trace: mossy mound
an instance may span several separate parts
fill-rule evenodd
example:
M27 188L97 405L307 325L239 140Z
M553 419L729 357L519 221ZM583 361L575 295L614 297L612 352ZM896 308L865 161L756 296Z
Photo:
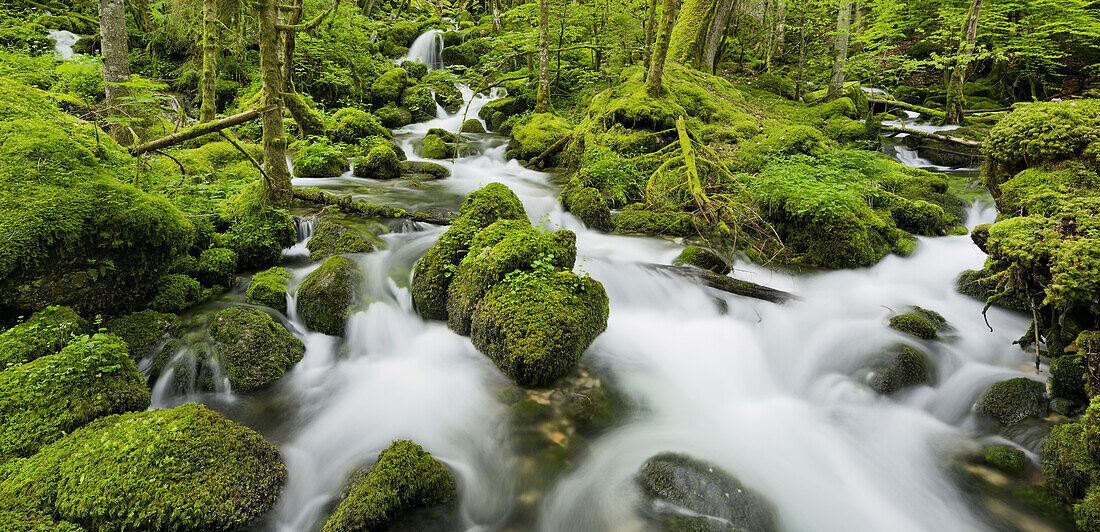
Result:
M455 480L446 467L418 445L408 440L397 440L379 454L376 462L367 472L359 474L351 483L335 511L322 528L323 532L338 532L381 529L400 515L415 509L442 503L450 499L455 494Z
M145 409L150 404L150 395L143 378L137 371L123 341L118 336L98 334L76 338L58 353L40 357L31 362L0 372L0 463L15 457L31 456L43 446L102 416Z
M203 251L198 259L197 270L197 279L205 286L209 287L216 286L229 287L234 283L237 266L237 254L233 250L224 248L211 248Z
M608 298L601 284L589 277L579 277L571 272L553 272L537 271L513 274L486 292L475 307L471 317L471 339L474 345L491 359L501 370L520 386L543 386L566 374L575 365L592 341L606 329L608 314Z
M362 110L354 108L343 108L336 112L332 118L333 125L331 134L333 141L353 144L364 138L372 136L391 137L392 133L384 126L378 118Z
M389 128L397 128L412 123L412 116L410 112L405 109L392 104L387 105L373 112L383 126Z
M279 267L274 267L265 271L255 274L250 281L246 291L247 301L252 304L267 306L285 314L287 310L287 283L292 275L286 270Z
M406 161L401 163L401 173L405 175L411 175L421 179L442 179L450 176L450 168L440 164L424 161Z
M536 113L512 127L511 137L515 142L515 148L510 150L509 156L525 160L539 156L559 141L570 135L572 129L568 123L560 117L551 113ZM544 161L552 166L557 159L556 156Z
M118 313L143 303L155 280L191 246L195 227L170 202L130 186L138 167L134 159L94 125L64 114L38 90L3 78L0 82L0 205L0 222L6 243L0 251L0 314L13 317L53 305L67 305L83 313Z
M983 145L983 151L988 159L986 179L991 188L995 190L999 184L1025 168L1084 156L1096 165L1095 155L1100 154L1100 145L1090 133L1100 127L1100 102L1091 100L1069 102L1022 104L1003 118L993 127L987 140Z
M1030 308L1026 300L1020 294L1004 295L998 289L999 280L995 278L988 271L984 270L965 270L956 281L956 288L959 293L984 301L991 301L994 305L1017 310L1029 310Z
M147 310L106 321L104 325L108 332L122 338L125 342L132 359L136 363L145 357L153 350L180 332L182 324L180 318L174 314L157 312L152 310Z
M83 334L91 332L90 325L70 308L52 306L35 313L24 321L0 333L0 372L8 367L20 365L59 351L75 338Z
M399 102L402 94L408 85L408 77L405 69L398 67L392 69L377 77L371 84L371 91L372 101L375 105L380 107L387 104Z
M313 235L307 243L307 248L310 252L310 259L316 261L331 255L368 252L374 249L374 245L358 230L348 225L331 220L325 219L318 224Z
M690 236L696 233L696 225L694 216L684 212L657 212L646 210L640 206L626 209L614 216L613 221L616 231L626 233L635 233L655 235L680 236Z
M401 158L391 144L382 140L377 136L371 141L365 145L366 150L363 156L356 159L353 168L353 174L357 177L377 179L395 179L401 175Z
M268 267L278 264L282 258L282 250L295 244L297 240L297 233L291 216L284 211L265 206L258 198L261 188L257 184L243 191L230 201L230 206L223 215L223 220L229 224L229 228L225 233L216 235L215 242L216 246L230 248L237 253L237 267L241 269L251 269Z
M256 433L196 404L187 404L176 408L109 416L92 423L47 446L31 458L21 461L9 476L0 483L0 493L25 505L95 530L228 530L243 527L271 508L287 472L275 448Z
M341 176L348 168L350 163L339 148L329 143L324 137L298 142L292 161L296 177L317 178Z
M1044 417L1047 413L1047 407L1046 388L1044 384L1024 377L1019 377L996 383L985 390L975 404L975 411L988 416L997 421L1006 425L1012 424L1031 417Z
M208 330L213 341L214 350L223 368L232 389L239 392L251 392L266 387L283 376L287 370L300 360L305 350L304 344L264 312L244 307L231 307L215 314Z
M1007 445L1001 445L991 444L983 446L982 451L982 457L985 463L1003 472L1011 474L1019 474L1024 471L1028 463L1027 457L1023 450Z
M892 395L915 386L930 385L934 384L936 380L935 365L930 357L922 352L904 344L899 343L891 346L870 358L865 380L868 385L876 392L883 395Z
M422 121L431 119L436 117L437 112L436 103L432 96L432 91L431 87L425 84L419 84L405 89L401 97L401 106L408 110L411 114L414 121Z
M307 326L316 331L335 336L343 336L349 310L354 301L361 282L361 276L354 263L341 256L334 256L325 261L320 267L309 274L298 287L297 311Z
M460 133L486 133L486 130L482 124L480 120L472 118L465 121L462 125L460 129Z
M484 121L488 129L492 131L497 131L505 135L506 131L502 131L502 125L511 118L520 114L533 108L533 103L525 98L513 96L504 97L496 99L487 103L479 110L478 117Z
M706 248L695 246L689 246L682 251L678 257L674 260L674 264L679 265L688 265L707 270L723 275L729 274L732 269L726 261L712 250Z
M188 308L198 301L202 294L202 288L199 282L190 276L179 274L170 274L162 277L156 282L155 296L149 303L150 308L164 312L178 312Z
M455 156L455 147L447 143L439 134L427 133L421 143L420 156L430 159L447 159Z
M889 326L894 329L921 339L930 340L938 338L936 328L931 321L921 314L915 313L906 313L893 316L889 319Z
M565 210L577 216L586 226L603 231L610 231L614 227L612 222L610 208L598 189L590 187L584 187L579 178L573 178L565 188L559 198Z

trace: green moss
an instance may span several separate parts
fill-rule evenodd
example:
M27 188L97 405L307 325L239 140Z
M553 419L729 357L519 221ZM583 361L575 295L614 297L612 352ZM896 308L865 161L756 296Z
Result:
M408 85L407 74L405 69L398 67L390 70L375 79L371 86L371 90L372 100L375 105L380 107L386 104L399 102L402 94Z
M349 164L347 159L339 148L329 143L327 139L319 137L314 137L309 140L299 142L293 157L294 172L296 176L309 178L328 177L334 177L343 174L348 168Z
M645 199L645 190L648 177L634 162L603 146L597 146L586 151L582 165L577 175L583 186L595 188L606 198L609 206L619 208Z
M286 212L263 205L253 194L262 192L258 182L253 188L247 189L231 201L231 206L225 216L230 224L229 230L217 238L217 246L233 249L237 253L238 269L252 269L273 266L281 261L283 248L292 246L297 240L297 233L291 216Z
M439 136L435 134L426 134L423 140L423 146L421 152L421 156L430 159L446 159L455 156L454 147L449 145Z
M1076 198L1082 196L1094 196L1100 193L1100 177L1094 169L1078 161L1073 161L1053 165L1033 167L1023 170L1000 184L997 205L1001 212L1011 215L1023 215L1034 214L1057 217L1063 214L1067 203L1074 203Z
M179 332L182 324L178 316L174 314L162 313L151 310L146 310L140 312L112 319L105 322L104 326L110 333L116 335L125 341L132 359L135 363L141 360L157 347Z
M394 179L401 176L401 161L397 153L389 143L383 142L374 142L369 145L365 154L354 162L353 173L356 177L379 179Z
M374 116L356 108L342 108L333 115L332 137L336 142L355 143L366 137L372 136L391 137L392 133Z
M613 221L616 231L627 233L637 233L657 235L682 236L690 236L696 233L694 218L691 214L682 212L655 212L638 209L624 210L624 211L614 216Z
M559 198L564 208L578 217L586 226L603 231L610 231L613 227L610 209L599 190L591 187L584 187L578 178L573 178L566 187Z
M410 61L401 61L400 67L407 72L408 77L419 80L425 77L429 73L427 65Z
M388 128L397 128L412 123L412 116L410 112L393 104L387 104L387 105L375 111L374 114L382 125Z
M1074 158L1083 152L1091 139L1090 133L1100 126L1100 102L1084 100L1071 102L1041 103L1021 105L999 121L992 129L989 137L983 145L983 152L989 159L985 178L994 191L1000 182L1028 166L1036 166L1042 163Z
M100 419L47 446L21 464L19 469L0 484L0 495L12 497L30 506L97 530L223 530L243 527L272 507L286 473L276 449L256 433L196 404L187 404L176 408L111 416Z
M915 386L935 384L935 366L931 359L924 353L903 344L895 344L872 358L867 379L868 385L876 392L883 395L891 395Z
M1004 472L1011 474L1018 474L1024 471L1027 464L1027 459L1024 451L1015 447L1004 445L989 444L982 447L982 459L989 465Z
M486 131L480 120L472 118L465 121L462 125L460 129L460 133L486 133Z
M688 265L711 271L723 275L730 273L731 269L730 265L713 251L709 249L696 246L689 246L682 251L678 257L674 260L674 264L679 265Z
M434 93L435 101L449 113L456 113L461 109L464 102L463 96L456 86L457 78L447 70L436 70L427 74L424 79L424 83L430 87Z
M7 367L19 365L59 351L76 337L91 331L89 324L70 308L53 306L35 313L23 322L0 333L0 371Z
M936 328L931 321L921 314L915 313L907 313L893 316L889 319L889 326L894 329L921 339L930 340L938 338Z
M202 287L198 281L188 276L179 274L172 274L161 277L156 284L155 295L149 304L150 308L164 312L176 312L187 309L198 300L202 292Z
M1100 467L1088 451L1083 439L1083 426L1078 423L1068 423L1053 427L1048 437L1044 440L1042 448L1042 465L1049 485L1069 496L1075 498L1084 497L1089 486L1100 480Z
M291 276L288 271L280 267L274 267L265 271L255 274L249 283L246 293L247 301L252 304L267 306L285 314L287 310L287 283Z
M401 163L401 174L410 175L418 179L442 179L450 176L450 169L443 165L425 161L408 161Z
M412 441L397 440L379 454L376 462L365 475L361 475L352 482L334 513L321 529L325 532L338 532L381 529L403 513L419 508L445 502L453 496L455 491L455 480L446 467Z
M1087 378L1087 366L1085 357L1075 354L1066 354L1053 359L1050 364L1050 384L1052 397L1068 398L1083 401L1087 398L1086 382Z
M977 412L986 415L999 422L1007 425L1021 421L1029 417L1043 417L1047 414L1046 391L1045 383L1034 381L1024 377L1019 377L996 383L985 390L979 398L975 406Z
M63 521L57 521L50 517L49 513L32 509L16 507L12 508L5 508L0 504L0 523L5 523L5 532L85 532L85 529L75 524Z
M593 279L564 271L551 273L539 271L513 274L489 290L475 307L471 319L471 339L474 345L487 356L516 383L522 386L546 386L571 370L594 339L605 330L608 316L608 299L601 284Z
M316 331L335 336L343 336L349 310L358 291L361 280L360 274L352 262L341 256L334 256L325 261L320 267L309 274L298 287L297 311L307 326Z
M432 96L432 90L427 84L421 84L406 88L401 96L401 106L408 110L411 114L414 121L421 121L430 119L436 117L436 103Z
M330 220L322 220L316 227L313 235L307 244L311 260L319 260L330 255L367 252L374 249L374 245L355 228Z
M492 183L474 192L468 196L448 231L441 235L436 244L417 262L413 272L412 293L414 305L419 313L427 319L447 320L446 302L451 278L476 233L500 219L527 220L527 214L522 204L512 191L502 184Z
M150 395L127 350L125 342L117 336L98 334L92 337L84 336L75 339L58 353L44 356L26 364L10 368L0 374L0 462L16 457L30 456L46 445L99 417L111 414L145 409L149 405Z
M206 287L217 286L229 287L234 283L237 266L237 254L233 250L224 248L212 248L203 251L199 258L197 272L197 279Z
M519 144L518 158L529 159L540 155L564 137L570 135L572 129L566 121L551 113L537 113L531 115L525 120L514 126L511 133L512 138Z
M527 99L513 96L498 98L487 103L479 110L478 117L482 119L486 124L489 130L504 133L501 128L504 122L510 118L520 114L533 108L533 103Z
M1077 529L1083 532L1094 532L1100 529L1100 485L1090 490L1085 498L1078 504L1074 505L1074 516Z
M209 329L210 335L214 342L214 349L232 389L239 392L251 392L266 387L283 376L287 370L300 360L304 352L304 344L292 335L281 325L277 323L266 313L243 307L232 307L219 312L213 317Z

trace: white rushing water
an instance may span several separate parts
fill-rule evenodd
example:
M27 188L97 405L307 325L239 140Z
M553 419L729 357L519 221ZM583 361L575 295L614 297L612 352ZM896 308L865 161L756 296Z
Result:
M73 47L80 37L72 32L64 30L50 30L47 32L49 38L55 41L54 50L62 59L69 59L74 55Z
M636 408L616 427L594 440L577 466L556 482L539 506L537 529L547 531L641 530L633 478L644 460L663 451L683 452L720 465L775 503L785 530L978 530L987 528L947 475L941 449L955 441L971 442L986 437L975 428L970 405L987 386L1006 377L1036 375L1023 371L1029 355L1010 344L1028 324L1024 317L994 308L989 311L990 332L981 316L982 303L955 293L955 279L963 270L981 268L985 257L966 236L920 238L918 250L909 257L890 256L872 268L796 276L745 263L736 264L735 276L795 293L798 300L779 305L722 294L642 268L637 263L671 263L683 246L667 239L612 235L589 230L559 206L554 177L504 158L506 139L494 134L465 135L478 153L442 163L451 168L452 177L406 189L401 181L375 182L349 175L328 179L295 179L295 185L328 187L400 206L457 208L466 194L491 182L505 183L522 199L533 223L577 232L578 267L603 283L612 302L608 328L584 355L587 363L606 369ZM460 485L456 529L498 530L508 521L519 486L509 439L507 411L494 394L508 382L485 356L441 322L424 321L413 311L408 286L412 266L444 230L427 226L384 234L382 249L354 257L364 270L364 308L350 317L346 341L310 331L298 320L291 297L288 326L307 344L304 358L269 393L243 399L227 393L201 396L199 400L231 405L231 414L261 431L279 447L290 473L269 525L280 532L318 528L350 474L398 437L414 439L454 471ZM897 342L908 342L928 350L936 365L936 385L919 387L888 398L873 393L854 370L871 352ZM941 312L956 330L946 342L922 343L886 327L888 318L911 304ZM414 161L413 141L434 126L457 132L464 118L461 112L395 131L395 137ZM291 289L318 265L305 262L304 243L313 226L300 223L301 242L285 254L293 274ZM979 204L970 209L969 226L992 221L996 212ZM491 98L463 90L471 118Z
M438 69L443 67L441 53L443 46L443 30L431 30L420 35L410 46L404 60L420 63L427 65L430 70Z

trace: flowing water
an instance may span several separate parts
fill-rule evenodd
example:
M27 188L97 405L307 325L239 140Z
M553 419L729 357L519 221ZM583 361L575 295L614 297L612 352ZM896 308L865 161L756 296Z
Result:
M73 46L81 37L67 30L49 30L47 33L49 38L55 41L54 50L62 59L69 59L74 55Z
M612 235L589 230L558 204L559 178L504 159L505 137L467 134L478 153L442 163L452 168L452 177L407 188L404 181L381 182L345 175L329 179L295 179L295 185L318 186L381 203L417 209L457 209L467 193L493 181L505 183L521 198L533 223L577 232L578 269L604 283L612 305L608 327L583 357L587 364L605 369L634 408L617 425L592 441L584 457L537 502L537 517L521 527L553 531L640 530L633 477L646 458L664 451L684 452L720 465L775 503L784 530L979 530L989 528L946 474L942 449L990 439L977 428L970 406L986 386L1010 376L1041 378L1024 370L1029 355L1010 344L1028 325L1025 317L996 309L989 310L990 331L981 315L982 303L955 293L954 281L962 270L980 268L985 258L966 235L919 239L918 251L906 258L891 256L872 268L796 275L738 262L734 275L797 294L798 300L779 305L722 294L639 267L639 263L671 263L683 245L668 239ZM364 272L363 297L369 304L350 317L345 340L309 331L297 317L291 297L289 316L276 316L307 345L305 356L272 390L244 397L228 393L155 393L156 408L191 400L203 401L260 431L278 446L289 468L288 482L265 528L284 532L319 528L351 471L371 460L395 438L412 438L453 469L459 484L458 517L449 527L460 530L498 530L509 524L520 482L509 437L507 411L495 395L508 381L471 343L439 322L423 320L413 311L408 287L412 266L444 230L439 227L394 225L377 251L354 256ZM853 371L868 353L898 341L924 347L936 361L937 383L888 398L874 394ZM887 328L888 317L910 304L940 311L956 329L950 341L924 344ZM412 142L432 126L457 131L463 119L462 112L394 131L413 160ZM301 242L284 253L296 285L314 268L303 247L312 225L300 226ZM968 225L993 221L993 209L979 202L970 209ZM491 98L464 91L471 117ZM241 304L239 287L218 305Z
M443 30L436 29L421 34L410 46L404 60L422 63L428 66L429 70L439 69L443 67L443 63L441 57L441 51L443 47Z

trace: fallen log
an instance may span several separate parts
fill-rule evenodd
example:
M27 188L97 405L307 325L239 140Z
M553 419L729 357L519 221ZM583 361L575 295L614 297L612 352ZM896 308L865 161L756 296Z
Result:
M539 167L544 160L552 156L557 152L564 148L567 143L571 139L571 135L567 135L556 142L534 159L527 165L530 167Z
M654 264L642 264L645 268L686 279L714 289L733 294L762 300L774 303L783 303L796 297L792 294L779 290L693 267L685 266Z
M307 189L297 187L293 188L293 198L318 204L338 206L344 211L356 213L372 217L399 219L405 218L415 221L438 225L450 225L450 218L417 212L412 212L399 208L382 206L354 200L350 195L341 196L313 189Z
M165 148L172 145L208 134L217 132L223 129L244 123L254 119L265 113L276 109L277 105L271 105L264 107L251 109L247 111L211 122L202 123L192 127L129 149L132 155L139 155L146 152Z
M868 98L868 102L872 104L877 104L899 108L916 112L942 120L945 115L944 111L915 105L900 101Z
M984 142L948 136L929 132L889 126L883 126L881 131L896 133L894 134L902 133L930 139L948 142L971 147L982 147Z
M963 110L962 114L966 115L969 114L992 113L1006 112L1013 111L1016 107L1001 107L1003 108L985 109L981 109Z

